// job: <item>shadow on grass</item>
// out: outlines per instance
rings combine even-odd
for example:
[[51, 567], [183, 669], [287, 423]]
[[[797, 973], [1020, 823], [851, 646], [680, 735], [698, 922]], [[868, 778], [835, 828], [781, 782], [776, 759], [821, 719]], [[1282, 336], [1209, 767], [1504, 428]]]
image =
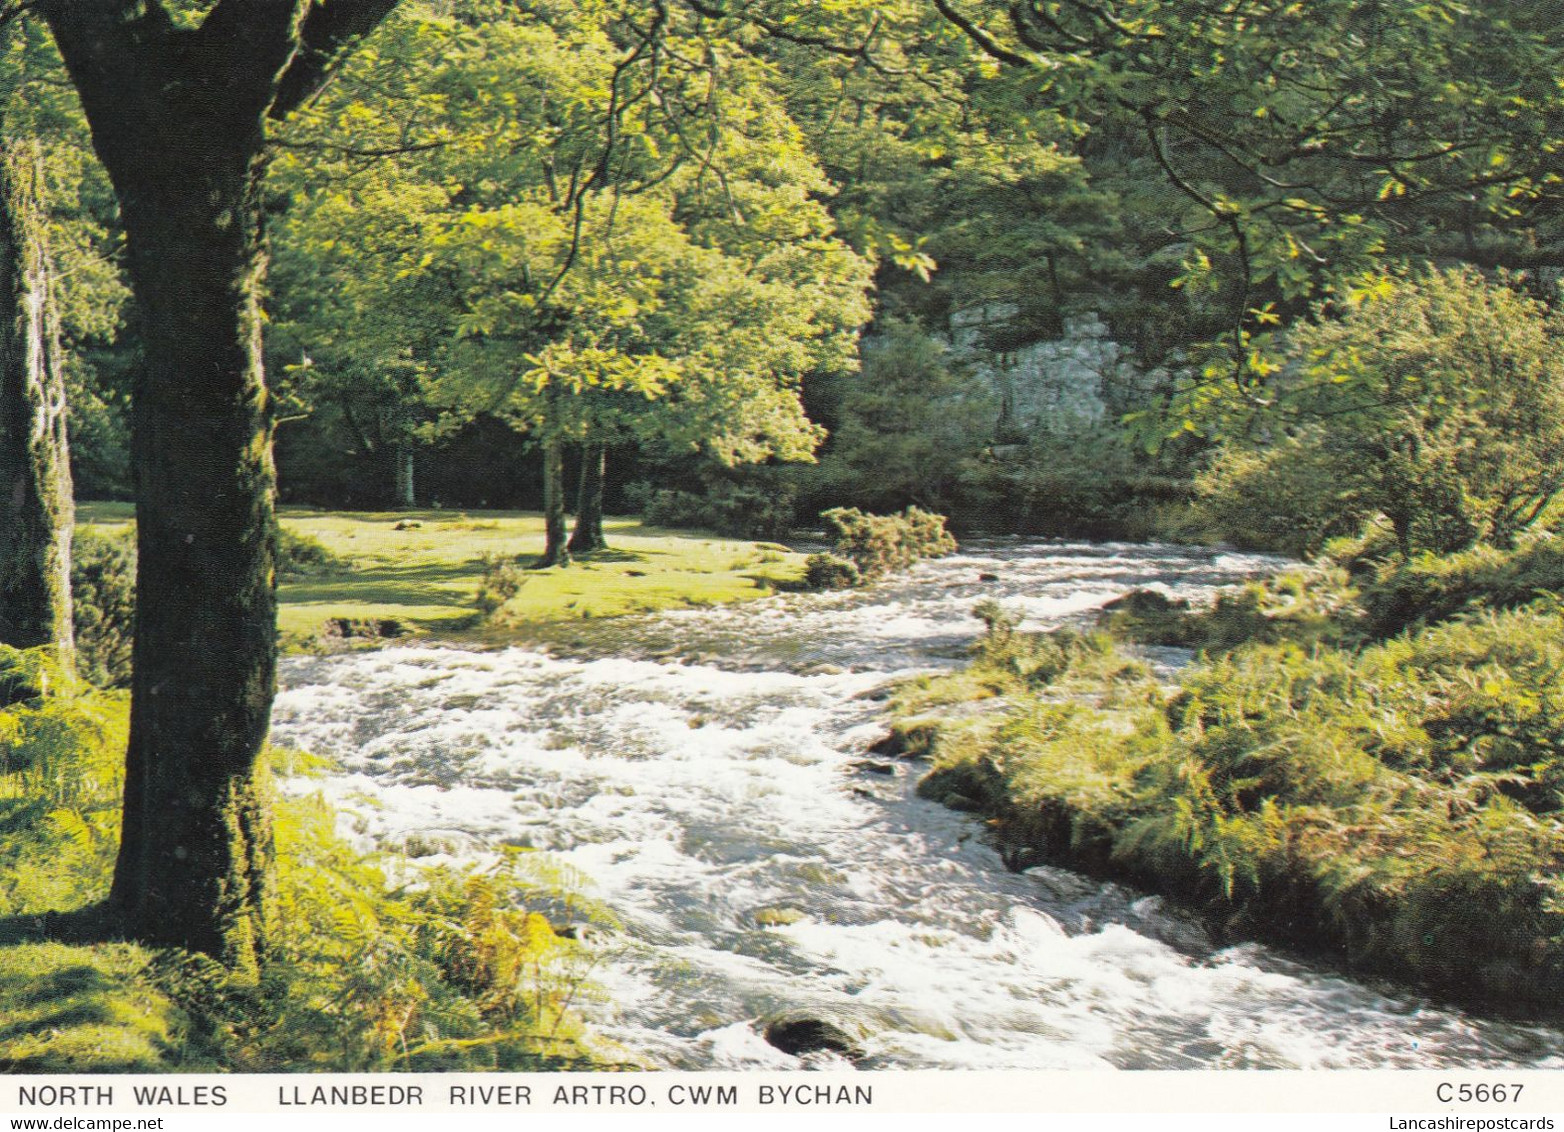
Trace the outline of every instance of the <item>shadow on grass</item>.
[[74, 1027], [106, 1024], [114, 1021], [114, 1013], [107, 1000], [120, 986], [95, 968], [83, 964], [46, 973], [40, 976], [0, 974], [0, 996], [15, 1008], [36, 1007], [58, 1002], [58, 1008], [40, 1012], [35, 1017], [0, 1025], [0, 1043], [6, 1043], [31, 1034]]
[[759, 588], [768, 588], [778, 593], [816, 593], [821, 592], [808, 584], [805, 579], [781, 577], [758, 572], [742, 574], [745, 579], [752, 582]]
[[180, 1060], [186, 1020], [181, 1008], [147, 979], [148, 951], [120, 941], [105, 906], [95, 905], [71, 913], [0, 917], [0, 1072], [99, 1073], [164, 1071]]
[[126, 935], [118, 929], [118, 921], [111, 906], [105, 901], [67, 912], [52, 912], [0, 916], [0, 947], [29, 943], [54, 942], [79, 945], [124, 941]]
[[320, 519], [341, 520], [365, 523], [385, 523], [393, 526], [398, 523], [413, 523], [433, 525], [528, 518], [535, 514], [521, 511], [498, 511], [478, 510], [473, 512], [424, 509], [390, 510], [376, 511], [319, 509], [285, 506], [278, 510], [283, 519], [304, 520]]
[[471, 596], [450, 584], [476, 580], [482, 573], [482, 566], [474, 561], [468, 563], [369, 567], [347, 574], [319, 577], [306, 581], [287, 581], [279, 593], [282, 604], [349, 602], [365, 604], [421, 606], [464, 606], [471, 601]]

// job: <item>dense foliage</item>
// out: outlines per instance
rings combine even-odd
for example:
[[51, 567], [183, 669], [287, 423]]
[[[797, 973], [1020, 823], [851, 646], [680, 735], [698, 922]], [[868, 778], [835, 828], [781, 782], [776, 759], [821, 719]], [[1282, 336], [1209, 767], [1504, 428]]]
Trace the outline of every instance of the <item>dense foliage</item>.
[[1202, 494], [1218, 531], [1241, 542], [1314, 553], [1331, 536], [1353, 534], [1378, 519], [1389, 527], [1402, 554], [1460, 551], [1478, 542], [1504, 547], [1543, 516], [1564, 483], [1564, 362], [1560, 362], [1560, 326], [1543, 304], [1516, 291], [1514, 279], [1489, 282], [1471, 269], [1383, 277], [1352, 292], [1340, 312], [1326, 311], [1290, 331], [1272, 399], [1261, 418], [1272, 430], [1267, 442], [1232, 441], [1202, 477]]
[[[1555, 36], [1519, 6], [1434, 4], [1399, 10], [1338, 0], [1327, 23], [1278, 2], [1259, 19], [1176, 0], [991, 12], [980, 2], [844, 4], [778, 19], [763, 2], [695, 12], [675, 4], [648, 24], [636, 6], [408, 2], [355, 54], [323, 97], [289, 121], [271, 169], [276, 245], [269, 358], [283, 387], [281, 491], [323, 502], [543, 504], [572, 504], [577, 462], [608, 449], [607, 502], [740, 534], [773, 537], [835, 505], [885, 512], [915, 505], [949, 515], [957, 528], [1106, 536], [1203, 533], [1303, 553], [1379, 518], [1402, 529], [1403, 551], [1507, 540], [1538, 515], [1557, 456], [1548, 437], [1503, 449], [1470, 434], [1526, 436], [1551, 419], [1546, 393], [1495, 400], [1510, 365], [1533, 366], [1557, 224], [1552, 127]], [[77, 471], [94, 492], [125, 490], [125, 366], [137, 342], [102, 259], [105, 190], [79, 161], [58, 179], [76, 281], [66, 313], [76, 364]], [[1059, 340], [1071, 315], [1099, 312], [1128, 363], [1083, 376], [1027, 370], [1028, 350]], [[1405, 399], [1421, 359], [1388, 340], [1365, 356], [1361, 343], [1444, 305], [1476, 322], [1432, 329], [1441, 378]], [[1084, 380], [1102, 415], [1015, 418], [1012, 384]], [[817, 454], [819, 468], [767, 469], [752, 484], [774, 507], [738, 507], [726, 464]], [[1429, 276], [1429, 262], [1511, 267], [1531, 298], [1466, 300], [1481, 284], [1471, 269]], [[69, 100], [56, 100], [48, 127], [80, 142]], [[1489, 373], [1469, 332], [1512, 344]], [[1413, 419], [1458, 386], [1467, 400], [1437, 421]], [[34, 74], [53, 66], [40, 39], [25, 48]], [[531, 444], [496, 450], [496, 420]], [[854, 334], [872, 313], [859, 373]], [[1508, 468], [1511, 482], [1483, 481], [1482, 466]], [[877, 287], [872, 312], [862, 301], [869, 266]]]
[[73, 546], [71, 582], [75, 631], [77, 670], [82, 677], [99, 686], [124, 686], [129, 684], [134, 623], [135, 550], [130, 538], [101, 535], [87, 529], [77, 532]]

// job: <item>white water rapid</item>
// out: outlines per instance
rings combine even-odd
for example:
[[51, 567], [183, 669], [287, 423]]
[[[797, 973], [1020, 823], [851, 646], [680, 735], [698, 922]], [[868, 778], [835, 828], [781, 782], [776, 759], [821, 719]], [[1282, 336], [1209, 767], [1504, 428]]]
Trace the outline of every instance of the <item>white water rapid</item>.
[[983, 840], [981, 823], [912, 795], [920, 764], [866, 757], [863, 749], [885, 731], [874, 691], [896, 675], [953, 664], [981, 628], [970, 609], [987, 596], [1041, 624], [1062, 624], [1138, 585], [1189, 596], [1265, 570], [1266, 559], [1191, 549], [1118, 545], [1004, 543], [971, 548], [866, 592], [792, 596], [630, 620], [580, 622], [548, 652], [415, 647], [286, 661], [276, 711], [275, 740], [332, 757], [340, 767], [323, 785], [365, 839], [463, 857], [514, 844], [544, 849], [587, 874], [622, 926], [590, 937], [602, 958], [592, 973], [604, 1001], [583, 1003], [595, 1029], [647, 1065], [693, 1069], [849, 1066], [833, 1052], [789, 1056], [764, 1040], [765, 1021], [783, 1014], [828, 1020], [857, 1039], [860, 1068], [1564, 1067], [1564, 1037], [1548, 1028], [1468, 1017], [1393, 988], [1373, 987], [1258, 945], [1215, 947], [1198, 922], [1145, 895], [1046, 866], [1011, 875]]

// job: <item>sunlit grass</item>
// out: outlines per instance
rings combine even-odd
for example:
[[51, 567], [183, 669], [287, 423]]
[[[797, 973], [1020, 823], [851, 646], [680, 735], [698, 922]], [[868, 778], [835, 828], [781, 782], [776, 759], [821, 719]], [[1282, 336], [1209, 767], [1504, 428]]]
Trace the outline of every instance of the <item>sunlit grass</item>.
[[[480, 635], [487, 639], [525, 636], [528, 625], [734, 601], [763, 596], [802, 577], [803, 557], [773, 546], [647, 527], [635, 519], [607, 519], [604, 527], [611, 549], [565, 566], [526, 572], [521, 591], [481, 628], [475, 603], [486, 559], [519, 559], [523, 566], [543, 553], [543, 518], [536, 513], [423, 511], [339, 512], [284, 507], [280, 518], [286, 530], [318, 540], [341, 564], [304, 577], [284, 577], [279, 587], [279, 625], [285, 642], [309, 641], [331, 620], [393, 620], [415, 633]], [[78, 508], [78, 523], [104, 533], [127, 528], [133, 517], [129, 504], [82, 503]]]
[[181, 1011], [145, 977], [152, 953], [130, 944], [111, 944], [87, 947], [50, 943], [25, 943], [0, 948], [0, 1069], [10, 1072], [88, 1073], [161, 1071], [176, 1067], [185, 1020]]

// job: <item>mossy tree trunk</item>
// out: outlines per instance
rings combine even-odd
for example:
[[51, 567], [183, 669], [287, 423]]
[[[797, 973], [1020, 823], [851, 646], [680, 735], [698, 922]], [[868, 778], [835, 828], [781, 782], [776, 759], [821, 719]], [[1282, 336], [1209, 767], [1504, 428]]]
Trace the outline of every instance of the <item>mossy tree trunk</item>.
[[58, 314], [43, 197], [43, 158], [41, 145], [34, 139], [0, 139], [0, 643], [20, 648], [54, 646], [63, 664], [71, 664], [73, 635], [70, 593], [70, 552], [74, 512], [68, 453], [65, 389]]
[[158, 0], [45, 0], [40, 4], [87, 113], [94, 145], [114, 184], [127, 237], [127, 265], [140, 316], [144, 363], [134, 384], [132, 418], [139, 552], [130, 734], [121, 843], [109, 908], [125, 931], [143, 941], [203, 950], [241, 969], [253, 969], [265, 953], [270, 924], [270, 831], [257, 766], [269, 724], [275, 677], [274, 523], [269, 401], [262, 368], [259, 288], [264, 269], [260, 188], [268, 118], [282, 115], [320, 85], [336, 50], [383, 19], [396, 0], [218, 0], [198, 27], [178, 27]]
[[545, 528], [545, 547], [543, 555], [534, 563], [534, 569], [570, 564], [564, 482], [564, 445], [559, 426], [562, 396], [557, 384], [551, 380], [543, 389], [544, 411], [539, 426], [543, 459], [543, 504]]
[[607, 446], [599, 442], [590, 442], [584, 446], [582, 454], [582, 469], [576, 519], [568, 545], [568, 550], [574, 554], [585, 554], [606, 549], [607, 545], [603, 529], [603, 504], [606, 474]]
[[534, 564], [539, 568], [570, 564], [570, 552], [567, 546], [567, 522], [564, 494], [564, 466], [563, 443], [551, 435], [543, 441], [545, 546], [544, 555]]

